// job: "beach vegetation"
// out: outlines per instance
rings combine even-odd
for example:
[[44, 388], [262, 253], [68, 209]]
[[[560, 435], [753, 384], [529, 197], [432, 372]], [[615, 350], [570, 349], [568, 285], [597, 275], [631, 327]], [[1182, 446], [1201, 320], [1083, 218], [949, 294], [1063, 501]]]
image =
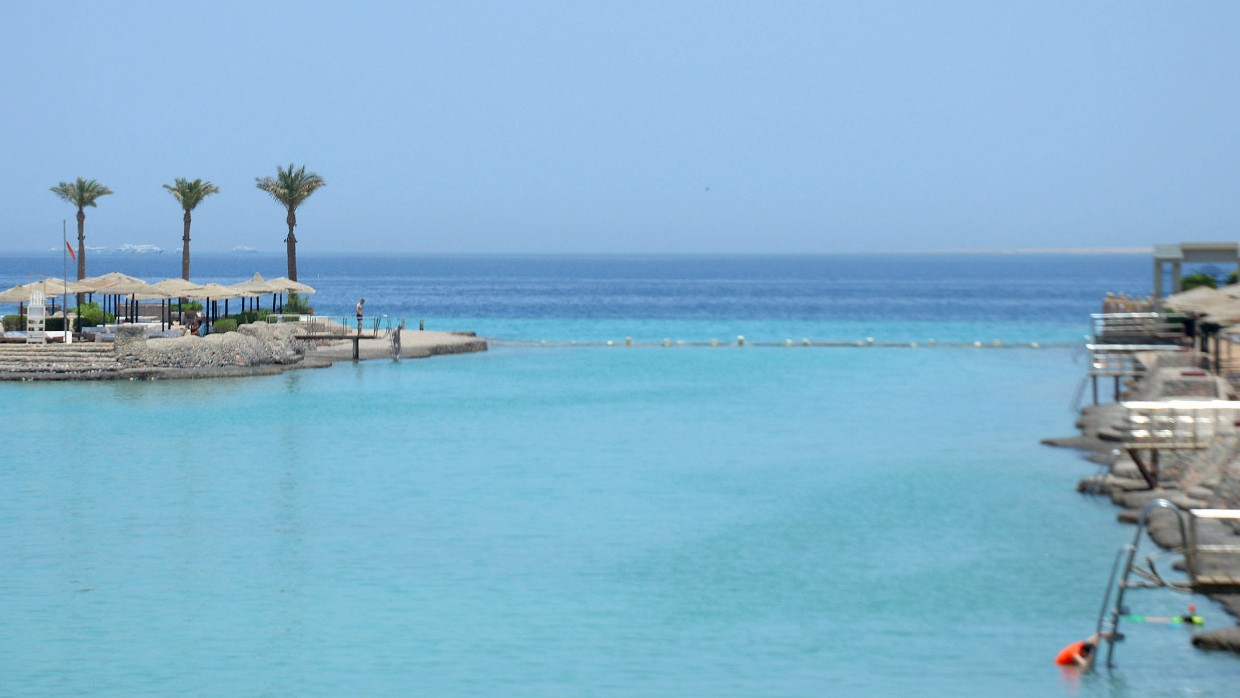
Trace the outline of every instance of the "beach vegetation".
[[[82, 303], [74, 325], [74, 331], [80, 331], [84, 327], [93, 327], [116, 321], [115, 316], [104, 311], [97, 302]], [[25, 331], [27, 322], [27, 315], [4, 315], [0, 320], [5, 330], [16, 331]], [[45, 330], [50, 331], [64, 331], [64, 318], [55, 317], [45, 319]]]
[[108, 313], [103, 310], [97, 302], [89, 302], [81, 305], [80, 308], [76, 330], [80, 331], [82, 327], [91, 327], [98, 326], [115, 321], [115, 317], [112, 313]]
[[1197, 273], [1188, 275], [1182, 277], [1181, 287], [1182, 291], [1187, 291], [1198, 287], [1205, 286], [1211, 288], [1218, 288], [1218, 283], [1214, 275], [1207, 273]]
[[286, 302], [283, 307], [283, 313], [294, 315], [309, 315], [314, 313], [314, 308], [310, 306], [308, 300], [304, 297], [294, 292], [290, 292]]
[[252, 324], [256, 322], [264, 322], [267, 317], [271, 312], [266, 309], [260, 309], [255, 311], [245, 311], [234, 316], [229, 316], [236, 320], [239, 325], [244, 324]]
[[296, 239], [294, 231], [296, 224], [296, 211], [310, 195], [326, 184], [323, 178], [314, 172], [307, 173], [304, 165], [296, 170], [291, 162], [287, 169], [277, 166], [277, 177], [256, 177], [256, 187], [267, 193], [287, 210], [286, 222], [288, 226], [288, 233], [285, 239], [287, 253], [288, 279], [297, 282]]
[[219, 188], [210, 182], [204, 182], [201, 178], [190, 181], [184, 178], [176, 178], [173, 185], [165, 184], [163, 185], [181, 205], [184, 211], [183, 220], [182, 263], [182, 278], [187, 281], [190, 277], [190, 242], [191, 212], [208, 196], [219, 192]]
[[78, 243], [76, 259], [77, 263], [77, 281], [86, 278], [86, 248], [84, 242], [84, 233], [85, 207], [96, 207], [96, 202], [100, 197], [113, 194], [112, 190], [94, 180], [89, 180], [79, 177], [73, 182], [61, 182], [50, 190], [59, 197], [77, 207], [77, 239]]
[[236, 331], [238, 324], [235, 319], [227, 318], [217, 320], [212, 326], [211, 331], [213, 333], [223, 333]]

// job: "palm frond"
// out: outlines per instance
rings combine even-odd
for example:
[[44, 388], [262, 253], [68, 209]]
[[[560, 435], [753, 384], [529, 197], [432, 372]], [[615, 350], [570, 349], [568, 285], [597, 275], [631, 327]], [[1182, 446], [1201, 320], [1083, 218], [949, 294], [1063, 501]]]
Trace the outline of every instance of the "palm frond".
[[204, 182], [201, 178], [191, 181], [184, 178], [176, 178], [173, 185], [166, 184], [162, 185], [182, 204], [183, 209], [187, 212], [191, 211], [207, 197], [220, 191], [217, 186], [208, 181]]
[[113, 191], [95, 180], [88, 180], [78, 177], [75, 182], [60, 182], [57, 186], [50, 189], [57, 196], [81, 209], [87, 206], [96, 207], [96, 200], [100, 197], [113, 194]]
[[313, 172], [307, 173], [304, 165], [296, 170], [294, 165], [290, 164], [287, 169], [277, 166], [277, 176], [273, 178], [269, 176], [256, 178], [256, 188], [266, 192], [274, 199], [291, 211], [295, 211], [306, 199], [318, 189], [326, 185], [322, 177]]

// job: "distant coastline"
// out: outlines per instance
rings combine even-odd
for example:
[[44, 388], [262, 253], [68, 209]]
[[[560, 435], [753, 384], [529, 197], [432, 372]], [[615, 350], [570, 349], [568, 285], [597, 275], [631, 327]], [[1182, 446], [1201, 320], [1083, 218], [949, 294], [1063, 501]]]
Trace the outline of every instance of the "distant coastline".
[[[1153, 246], [1139, 247], [1034, 248], [956, 249], [934, 250], [861, 250], [826, 252], [619, 252], [455, 252], [386, 251], [327, 250], [298, 253], [304, 257], [361, 257], [372, 256], [395, 257], [464, 257], [563, 258], [580, 257], [584, 258], [711, 257], [763, 257], [776, 258], [887, 255], [1152, 255]], [[209, 256], [255, 255], [262, 257], [284, 257], [284, 251], [268, 252], [239, 246], [230, 250], [202, 250], [194, 253]], [[21, 249], [0, 250], [0, 254], [21, 255], [47, 255], [48, 251]], [[96, 252], [109, 255], [114, 254], [113, 250], [88, 247], [88, 252]], [[59, 254], [60, 247], [50, 251]]]
[[909, 254], [946, 254], [1011, 255], [1151, 255], [1153, 250], [1152, 245], [1143, 247], [1107, 247], [1085, 248], [1016, 248], [971, 250], [967, 249], [951, 250], [918, 250], [905, 252]]

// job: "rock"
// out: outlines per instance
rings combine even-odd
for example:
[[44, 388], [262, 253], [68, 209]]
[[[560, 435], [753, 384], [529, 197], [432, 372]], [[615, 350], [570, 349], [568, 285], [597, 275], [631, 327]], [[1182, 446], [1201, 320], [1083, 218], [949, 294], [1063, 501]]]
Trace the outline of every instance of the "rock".
[[1240, 653], [1240, 626], [1232, 626], [1215, 630], [1195, 634], [1192, 638], [1192, 644], [1196, 647], [1204, 649], [1225, 650]]
[[141, 325], [121, 325], [116, 330], [113, 350], [119, 362], [126, 364], [140, 362], [140, 357], [147, 345], [146, 328]]
[[1112, 501], [1122, 507], [1139, 509], [1151, 500], [1162, 498], [1167, 498], [1169, 491], [1160, 488], [1158, 489], [1146, 489], [1134, 491], [1118, 490], [1112, 492]]

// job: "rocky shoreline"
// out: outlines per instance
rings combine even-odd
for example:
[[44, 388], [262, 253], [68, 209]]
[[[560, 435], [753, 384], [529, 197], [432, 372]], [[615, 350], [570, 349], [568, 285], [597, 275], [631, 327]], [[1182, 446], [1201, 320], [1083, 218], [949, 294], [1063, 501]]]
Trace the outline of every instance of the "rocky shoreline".
[[[113, 344], [0, 345], [0, 380], [25, 381], [187, 379], [270, 375], [293, 369], [328, 367], [337, 360], [353, 360], [353, 340], [342, 334], [338, 337], [307, 339], [297, 324], [242, 324], [236, 331], [199, 337], [191, 335], [174, 338], [147, 338], [142, 326], [119, 327]], [[487, 351], [487, 343], [469, 332], [403, 332], [400, 358], [422, 358], [439, 355]], [[359, 359], [398, 358], [389, 337], [359, 339]]]
[[[1208, 448], [1192, 450], [1168, 450], [1160, 454], [1156, 487], [1151, 488], [1137, 464], [1122, 448], [1123, 434], [1128, 427], [1128, 410], [1118, 402], [1085, 406], [1076, 424], [1080, 435], [1043, 440], [1046, 445], [1076, 449], [1100, 466], [1100, 472], [1080, 480], [1077, 491], [1098, 496], [1108, 496], [1122, 510], [1116, 515], [1120, 522], [1136, 524], [1143, 506], [1154, 499], [1166, 499], [1181, 509], [1240, 509], [1240, 434], [1233, 430], [1216, 435]], [[1130, 378], [1119, 400], [1146, 401], [1186, 398], [1235, 399], [1235, 389], [1228, 381], [1202, 369], [1163, 365], [1167, 358], [1166, 352], [1148, 352], [1134, 357], [1145, 367], [1139, 378]], [[1155, 510], [1148, 521], [1149, 537], [1158, 545], [1171, 551], [1184, 548], [1177, 516], [1169, 510]], [[1192, 641], [1196, 647], [1240, 652], [1240, 625], [1193, 634]], [[1222, 522], [1203, 522], [1199, 536], [1213, 543], [1240, 544], [1240, 532]], [[1206, 593], [1208, 597], [1220, 603], [1229, 614], [1240, 620], [1240, 593]], [[1222, 563], [1228, 576], [1240, 577], [1240, 556], [1234, 556]], [[1184, 570], [1182, 559], [1175, 564], [1176, 569]]]

